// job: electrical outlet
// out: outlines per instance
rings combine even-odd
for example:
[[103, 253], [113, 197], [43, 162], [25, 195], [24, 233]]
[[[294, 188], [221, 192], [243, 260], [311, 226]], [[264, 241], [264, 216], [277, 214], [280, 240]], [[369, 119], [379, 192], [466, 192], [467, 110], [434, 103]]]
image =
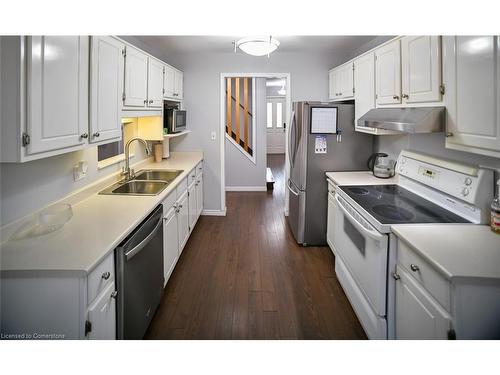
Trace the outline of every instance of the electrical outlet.
[[213, 131], [211, 133], [211, 139], [212, 141], [216, 140], [216, 133], [217, 132]]
[[74, 181], [78, 181], [86, 177], [86, 174], [88, 169], [88, 165], [86, 161], [81, 161], [74, 165], [73, 169], [73, 173]]

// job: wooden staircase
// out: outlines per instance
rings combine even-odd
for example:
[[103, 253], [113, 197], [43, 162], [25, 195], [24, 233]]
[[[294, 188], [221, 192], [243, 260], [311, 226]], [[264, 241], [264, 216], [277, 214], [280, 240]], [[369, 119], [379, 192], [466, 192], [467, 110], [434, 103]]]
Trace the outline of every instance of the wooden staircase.
[[249, 156], [253, 156], [253, 145], [251, 144], [254, 140], [250, 138], [252, 122], [251, 102], [250, 104], [252, 78], [247, 77], [226, 77], [226, 134], [232, 138], [236, 144], [240, 146], [242, 152], [246, 152]]

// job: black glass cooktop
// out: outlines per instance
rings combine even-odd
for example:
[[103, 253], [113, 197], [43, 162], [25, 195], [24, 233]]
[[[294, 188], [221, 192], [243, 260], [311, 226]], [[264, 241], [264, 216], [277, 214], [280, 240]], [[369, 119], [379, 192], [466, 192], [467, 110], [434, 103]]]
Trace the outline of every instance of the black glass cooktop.
[[365, 186], [339, 186], [344, 192], [382, 224], [421, 223], [468, 223], [469, 221], [397, 185], [369, 185]]

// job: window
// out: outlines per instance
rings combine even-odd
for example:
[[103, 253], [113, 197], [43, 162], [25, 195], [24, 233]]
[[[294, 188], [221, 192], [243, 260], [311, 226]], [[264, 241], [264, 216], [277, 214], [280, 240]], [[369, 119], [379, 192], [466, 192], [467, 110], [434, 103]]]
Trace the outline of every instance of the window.
[[282, 114], [282, 103], [276, 103], [276, 126], [277, 128], [281, 128], [283, 127]]
[[272, 128], [273, 126], [273, 109], [272, 111], [273, 104], [270, 102], [268, 102], [267, 105], [267, 128]]

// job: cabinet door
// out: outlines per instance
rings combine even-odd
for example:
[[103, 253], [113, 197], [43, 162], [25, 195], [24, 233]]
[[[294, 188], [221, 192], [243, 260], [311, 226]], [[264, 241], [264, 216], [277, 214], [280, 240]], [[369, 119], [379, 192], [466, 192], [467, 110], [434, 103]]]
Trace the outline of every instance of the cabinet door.
[[401, 277], [396, 282], [396, 339], [447, 339], [448, 333], [451, 326], [451, 321], [450, 317], [442, 307], [414, 280], [401, 267], [397, 266], [397, 274]]
[[116, 315], [115, 288], [114, 282], [110, 284], [88, 309], [88, 320], [91, 324], [91, 330], [88, 335], [88, 339], [99, 340], [112, 340], [116, 339]]
[[161, 108], [163, 104], [163, 74], [164, 66], [161, 62], [157, 60], [152, 58], [148, 58], [148, 92], [147, 96], [148, 100], [147, 106], [154, 108]]
[[174, 93], [174, 97], [178, 99], [182, 99], [183, 97], [183, 73], [179, 71], [175, 71], [174, 78], [174, 87], [175, 85]]
[[376, 62], [376, 100], [377, 104], [394, 104], [401, 103], [401, 64], [400, 41], [397, 40], [376, 50], [375, 52]]
[[90, 99], [90, 143], [98, 142], [119, 140], [122, 135], [122, 130], [121, 117], [124, 71], [124, 51], [125, 47], [123, 43], [114, 38], [106, 36], [94, 36], [91, 40], [91, 59], [90, 74], [91, 78]]
[[181, 197], [178, 201], [178, 225], [179, 247], [179, 256], [182, 251], [188, 239], [189, 235], [189, 214], [188, 195], [186, 191]]
[[198, 218], [201, 214], [203, 210], [203, 177], [201, 174], [197, 176], [196, 187], [196, 196], [197, 214]]
[[176, 212], [176, 208], [174, 205], [167, 213], [164, 218], [164, 245], [163, 249], [164, 255], [164, 284], [165, 286], [174, 268], [178, 258], [179, 252], [178, 221], [178, 217]]
[[27, 148], [27, 154], [33, 154], [83, 145], [88, 137], [88, 92], [89, 70], [89, 38], [77, 36], [33, 36], [27, 38], [27, 90], [29, 94], [27, 101], [27, 131], [30, 137], [30, 142]]
[[164, 89], [164, 97], [168, 98], [172, 98], [174, 97], [175, 87], [175, 71], [172, 67], [168, 66], [165, 66], [164, 81], [163, 85]]
[[358, 119], [368, 112], [371, 109], [375, 108], [375, 57], [374, 53], [370, 53], [354, 61], [354, 82], [355, 92], [354, 96], [355, 102], [355, 127], [358, 128]]
[[444, 98], [447, 110], [447, 130], [446, 147], [492, 156], [500, 157], [500, 100], [498, 99], [500, 83], [500, 73], [499, 69], [500, 51], [499, 36], [444, 36], [443, 41], [443, 69], [446, 92]]
[[329, 72], [329, 99], [331, 100], [336, 99], [336, 93], [334, 85], [334, 79], [335, 71], [333, 70]]
[[343, 98], [348, 98], [353, 97], [354, 93], [353, 72], [353, 64], [349, 63], [342, 67], [339, 72], [340, 76], [340, 96]]
[[336, 202], [333, 193], [329, 192], [328, 197], [328, 204], [327, 227], [327, 241], [333, 253], [335, 254], [334, 241], [334, 233], [335, 215], [337, 207], [336, 206]]
[[132, 47], [128, 46], [126, 47], [125, 68], [125, 80], [124, 84], [125, 88], [124, 92], [125, 92], [124, 106], [137, 108], [141, 107], [145, 107], [147, 100], [148, 66], [148, 56], [142, 52]]
[[197, 213], [196, 192], [196, 181], [194, 181], [191, 185], [188, 190], [188, 195], [189, 217], [189, 230], [191, 231], [194, 227], [197, 217]]
[[436, 102], [441, 100], [440, 85], [441, 87], [441, 49], [439, 36], [409, 36], [401, 39], [402, 80], [402, 98], [404, 103]]

